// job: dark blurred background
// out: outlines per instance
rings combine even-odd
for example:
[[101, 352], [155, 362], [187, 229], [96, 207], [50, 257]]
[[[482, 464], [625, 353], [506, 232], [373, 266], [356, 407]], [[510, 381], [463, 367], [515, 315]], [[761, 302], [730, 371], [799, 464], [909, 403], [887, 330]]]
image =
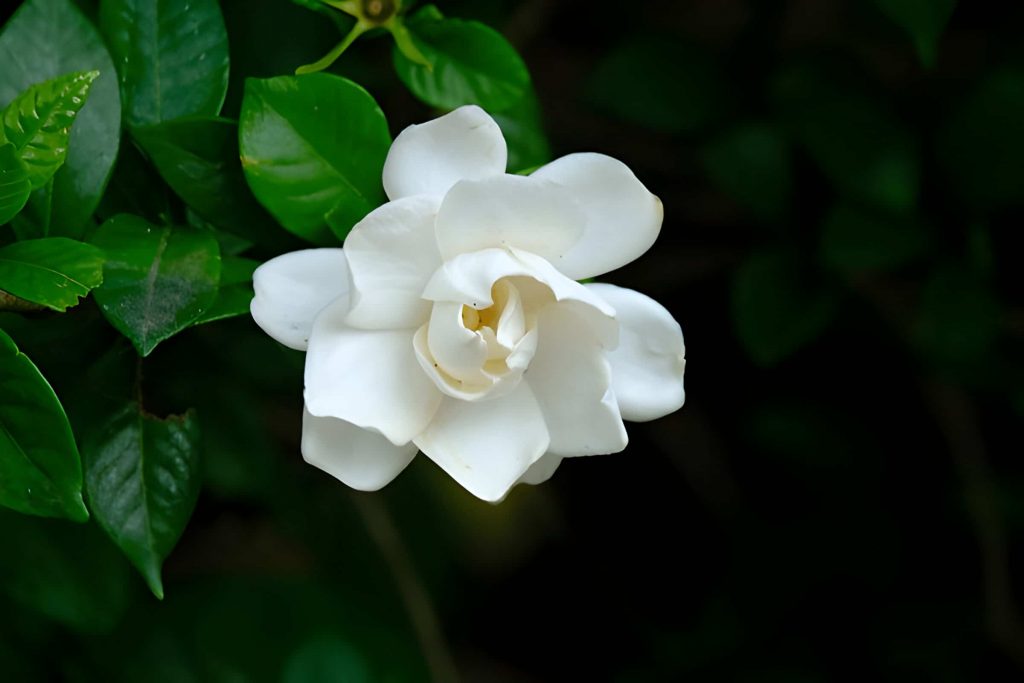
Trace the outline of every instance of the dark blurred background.
[[[605, 279], [646, 292], [667, 306], [682, 325], [688, 346], [687, 405], [677, 415], [630, 427], [626, 453], [566, 461], [549, 484], [518, 488], [498, 507], [478, 502], [422, 457], [380, 494], [357, 494], [303, 463], [298, 455], [302, 356], [277, 348], [247, 318], [210, 326], [162, 345], [147, 362], [147, 404], [156, 412], [215, 406], [216, 424], [204, 422], [206, 485], [194, 517], [165, 569], [166, 599], [158, 604], [112, 548], [72, 525], [54, 526], [52, 544], [10, 519], [4, 533], [22, 533], [27, 556], [53, 560], [42, 616], [19, 600], [0, 597], [0, 678], [8, 680], [454, 680], [508, 683], [540, 681], [1022, 681], [1024, 482], [1020, 430], [1024, 408], [1024, 299], [1018, 232], [1024, 227], [1024, 4], [1004, 1], [683, 0], [623, 3], [469, 0], [437, 3], [446, 15], [483, 20], [505, 33], [529, 65], [552, 154], [598, 150], [624, 160], [666, 205], [662, 238], [645, 257]], [[225, 115], [236, 116], [244, 77], [282, 75], [322, 55], [339, 39], [334, 24], [285, 0], [222, 0], [232, 46], [232, 83]], [[395, 132], [434, 114], [405, 91], [391, 69], [389, 39], [361, 40], [331, 69], [361, 83], [379, 100]], [[94, 308], [83, 306], [75, 324], [105, 325]], [[544, 158], [544, 141], [534, 138], [522, 161]], [[75, 360], [35, 356], [42, 367]], [[97, 332], [95, 349], [112, 339]]]

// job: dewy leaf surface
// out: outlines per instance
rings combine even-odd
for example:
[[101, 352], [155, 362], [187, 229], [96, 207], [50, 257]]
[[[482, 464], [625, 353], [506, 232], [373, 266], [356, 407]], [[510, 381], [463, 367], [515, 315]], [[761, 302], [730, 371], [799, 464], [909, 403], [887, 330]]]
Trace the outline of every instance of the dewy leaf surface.
[[114, 65], [97, 31], [71, 0], [26, 0], [5, 26], [0, 36], [0, 106], [4, 107], [32, 85], [72, 72], [95, 71], [99, 74], [71, 132], [66, 162], [53, 177], [52, 189], [41, 188], [29, 204], [44, 203], [51, 233], [80, 239], [85, 224], [99, 202], [112, 170], [120, 142], [121, 105]]
[[17, 347], [9, 336], [0, 329], [0, 504], [22, 513], [50, 517], [64, 517], [81, 522], [89, 516], [81, 498], [82, 472], [79, 453], [63, 408], [49, 384], [36, 367]]
[[161, 571], [163, 562], [182, 534], [197, 500], [201, 481], [199, 462], [199, 433], [197, 421], [191, 413], [162, 420], [145, 413], [135, 404], [129, 404], [114, 415], [85, 440], [83, 446], [87, 496], [96, 520], [142, 574], [155, 596], [163, 598]]
[[43, 305], [53, 310], [61, 312], [78, 304], [80, 298], [85, 296], [102, 282], [103, 254], [96, 246], [64, 238], [46, 238], [17, 242], [0, 249], [0, 289], [27, 301]]
[[103, 284], [93, 294], [107, 320], [131, 341], [141, 355], [146, 356], [161, 342], [187, 327], [207, 311], [216, 299], [221, 267], [219, 247], [213, 234], [184, 226], [154, 226], [139, 217], [123, 214], [106, 221], [96, 232], [92, 241], [106, 253]]
[[219, 113], [227, 91], [229, 64], [228, 39], [218, 0], [102, 0], [100, 10], [100, 24], [117, 64], [125, 108], [125, 119], [130, 127], [149, 125], [188, 116], [214, 116]]

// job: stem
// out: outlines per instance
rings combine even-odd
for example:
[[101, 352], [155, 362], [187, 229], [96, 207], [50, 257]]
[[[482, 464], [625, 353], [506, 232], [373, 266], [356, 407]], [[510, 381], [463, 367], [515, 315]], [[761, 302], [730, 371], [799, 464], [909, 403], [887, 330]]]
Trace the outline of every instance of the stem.
[[358, 37], [372, 27], [361, 22], [357, 22], [343, 40], [335, 46], [332, 50], [319, 60], [311, 64], [300, 66], [296, 70], [295, 74], [300, 75], [317, 72], [329, 68]]
[[451, 653], [445, 641], [439, 620], [424, 586], [417, 576], [401, 538], [385, 506], [374, 496], [355, 494], [353, 499], [371, 537], [381, 551], [393, 574], [431, 672], [434, 683], [457, 683], [459, 677]]

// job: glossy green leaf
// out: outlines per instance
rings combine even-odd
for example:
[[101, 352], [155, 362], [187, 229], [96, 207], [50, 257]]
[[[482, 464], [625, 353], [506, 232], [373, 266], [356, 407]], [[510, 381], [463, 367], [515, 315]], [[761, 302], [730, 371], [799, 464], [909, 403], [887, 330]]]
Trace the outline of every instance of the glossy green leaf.
[[55, 235], [80, 238], [85, 224], [99, 202], [112, 170], [119, 148], [121, 112], [116, 74], [113, 63], [97, 31], [71, 0], [27, 0], [6, 25], [0, 37], [0, 105], [5, 106], [32, 85], [72, 72], [98, 71], [100, 75], [92, 86], [88, 100], [77, 117], [71, 132], [66, 161], [53, 177], [52, 190], [40, 189], [29, 203], [37, 205], [37, 212], [47, 215], [47, 225], [33, 236]]
[[197, 325], [236, 316], [249, 314], [250, 304], [254, 296], [252, 281], [252, 275], [254, 271], [260, 264], [254, 260], [236, 257], [225, 257], [222, 261], [221, 273], [219, 287], [216, 299], [210, 308], [192, 324]]
[[0, 225], [7, 223], [20, 212], [28, 200], [31, 189], [31, 185], [27, 171], [14, 145], [7, 143], [0, 145]]
[[100, 8], [100, 25], [118, 67], [127, 124], [132, 127], [150, 125], [189, 116], [214, 116], [219, 113], [227, 91], [229, 64], [227, 33], [217, 0], [102, 0]]
[[498, 124], [507, 143], [508, 155], [507, 166], [513, 173], [540, 166], [552, 160], [550, 145], [544, 131], [539, 104], [532, 87], [516, 104], [509, 108], [493, 114], [494, 121]]
[[876, 5], [895, 23], [905, 30], [911, 37], [921, 62], [926, 66], [932, 66], [936, 59], [939, 41], [956, 5], [956, 0], [875, 0]]
[[774, 365], [819, 337], [834, 318], [836, 311], [836, 300], [832, 291], [807, 277], [795, 255], [779, 252], [764, 252], [751, 255], [738, 270], [733, 284], [732, 305], [735, 328], [741, 342], [754, 361], [763, 366]]
[[77, 305], [80, 298], [85, 296], [102, 282], [103, 255], [99, 249], [92, 245], [64, 238], [45, 238], [36, 240], [21, 241], [0, 249], [0, 289], [27, 301], [43, 305], [53, 310], [62, 312], [68, 308]]
[[94, 430], [83, 442], [86, 489], [90, 507], [98, 523], [141, 573], [154, 594], [163, 599], [161, 571], [163, 562], [182, 534], [197, 500], [200, 486], [199, 433], [193, 414], [161, 420], [145, 413], [131, 403]]
[[703, 152], [703, 162], [709, 176], [719, 188], [759, 218], [766, 220], [777, 220], [782, 216], [789, 202], [791, 190], [791, 166], [789, 145], [773, 126], [762, 124], [748, 124], [739, 127], [712, 142]]
[[846, 206], [839, 206], [831, 212], [824, 223], [821, 236], [821, 255], [825, 264], [832, 268], [840, 270], [885, 270], [899, 267], [922, 255], [928, 245], [928, 234], [922, 225], [912, 217], [896, 217]]
[[910, 132], [885, 105], [882, 99], [869, 97], [854, 84], [845, 82], [840, 75], [815, 66], [790, 69], [782, 73], [774, 82], [774, 96], [785, 124], [841, 194], [859, 203], [896, 212], [909, 212], [917, 203], [920, 181], [920, 165], [915, 141]]
[[128, 607], [130, 569], [117, 550], [94, 524], [72, 524], [64, 521], [35, 518], [0, 510], [0, 536], [3, 540], [5, 551], [0, 554], [0, 589], [18, 603], [35, 611], [44, 617], [82, 633], [97, 634], [107, 632], [115, 626]]
[[171, 201], [173, 194], [167, 185], [146, 158], [136, 142], [126, 140], [122, 146], [109, 184], [101, 202], [96, 211], [95, 218], [100, 223], [121, 213], [130, 213], [155, 223], [171, 223]]
[[658, 131], [676, 134], [690, 134], [718, 120], [728, 105], [727, 81], [712, 58], [694, 46], [678, 39], [645, 35], [630, 37], [612, 50], [598, 63], [587, 83], [586, 94], [593, 103], [618, 118]]
[[406, 26], [416, 47], [432, 64], [432, 68], [412, 61], [396, 46], [393, 52], [394, 66], [399, 77], [415, 96], [430, 105], [450, 109], [467, 104], [476, 104], [495, 112], [512, 106], [525, 95], [530, 86], [529, 72], [515, 48], [497, 31], [479, 22], [454, 19], [424, 19], [407, 21]]
[[176, 226], [156, 227], [135, 216], [124, 214], [108, 220], [94, 233], [93, 242], [103, 250], [107, 258], [104, 268], [104, 283], [93, 293], [106, 319], [131, 341], [141, 355], [146, 356], [161, 342], [186, 328], [210, 309], [216, 298], [221, 266], [218, 245], [212, 234], [188, 227]]
[[285, 248], [286, 244], [283, 239], [286, 235], [254, 198], [245, 180], [239, 158], [238, 127], [234, 121], [214, 118], [195, 118], [168, 122], [154, 126], [135, 129], [134, 135], [164, 179], [181, 199], [201, 216], [215, 226], [270, 248]]
[[332, 226], [337, 236], [347, 233], [354, 223], [384, 201], [381, 176], [390, 141], [386, 120], [373, 98], [360, 86], [341, 77], [319, 73], [299, 77], [286, 76], [263, 80], [251, 79], [247, 81], [240, 122], [240, 151], [246, 178], [256, 197], [285, 228], [305, 239], [324, 244], [337, 242], [325, 220], [325, 215], [333, 211], [339, 218]]
[[78, 451], [64, 410], [49, 384], [36, 367], [17, 347], [8, 335], [0, 329], [0, 504], [23, 513], [51, 517], [64, 517], [77, 521], [86, 521], [89, 515], [82, 501], [82, 469]]
[[14, 99], [3, 111], [0, 132], [0, 142], [10, 142], [17, 149], [28, 172], [32, 188], [37, 189], [45, 184], [65, 162], [72, 125], [79, 112], [85, 104], [92, 84], [100, 74], [96, 71], [67, 74], [33, 86]]

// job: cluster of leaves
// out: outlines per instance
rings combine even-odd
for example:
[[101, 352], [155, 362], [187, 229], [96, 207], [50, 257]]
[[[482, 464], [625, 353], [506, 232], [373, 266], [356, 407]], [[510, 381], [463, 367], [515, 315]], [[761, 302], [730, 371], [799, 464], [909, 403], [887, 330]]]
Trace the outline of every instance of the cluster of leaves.
[[[175, 380], [185, 386], [204, 386], [208, 394], [142, 383], [153, 350], [181, 332], [248, 313], [252, 274], [260, 260], [305, 243], [338, 244], [360, 218], [384, 201], [380, 175], [392, 137], [384, 113], [365, 88], [336, 74], [318, 73], [246, 79], [238, 121], [221, 115], [229, 87], [229, 37], [218, 0], [101, 0], [92, 17], [70, 0], [25, 0], [0, 32], [2, 127], [0, 131], [0, 505], [25, 515], [95, 522], [141, 574], [154, 595], [164, 597], [161, 567], [189, 522], [203, 483], [230, 480], [200, 456], [251, 431], [251, 456], [265, 448], [266, 429], [251, 410], [244, 425], [231, 421], [232, 408], [219, 402], [227, 383], [202, 376], [199, 363], [180, 363]], [[508, 41], [482, 23], [445, 18], [431, 6], [409, 18], [394, 16], [394, 71], [415, 96], [442, 110], [473, 102], [503, 116], [516, 165], [531, 167], [548, 159], [527, 67]], [[75, 577], [68, 558], [99, 540], [6, 513], [0, 515], [6, 549], [0, 552], [0, 585], [11, 598], [69, 625], [97, 626], [93, 601], [73, 594], [104, 573], [104, 584], [118, 580], [104, 550], [89, 550], [99, 567]], [[164, 417], [155, 414], [149, 403], [174, 394], [173, 409], [199, 406]], [[9, 550], [7, 537], [37, 550], [31, 559]], [[319, 12], [339, 13], [331, 4], [301, 2]], [[233, 466], [251, 478], [255, 460]]]

